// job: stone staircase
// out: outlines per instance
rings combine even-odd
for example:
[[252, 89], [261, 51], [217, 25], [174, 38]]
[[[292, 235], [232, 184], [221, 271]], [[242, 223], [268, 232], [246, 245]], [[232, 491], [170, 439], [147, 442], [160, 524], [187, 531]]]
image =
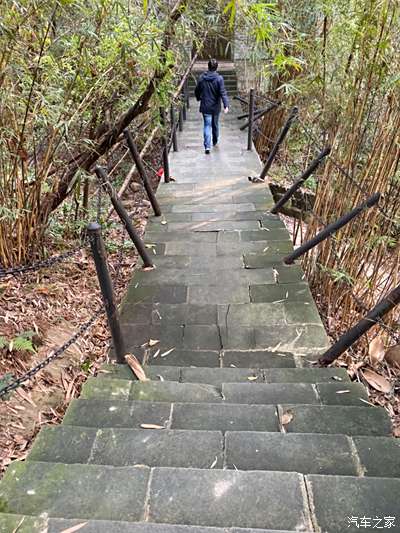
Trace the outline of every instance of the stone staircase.
[[171, 155], [171, 170], [177, 181], [159, 186], [158, 196], [165, 217], [149, 220], [145, 241], [155, 254], [156, 270], [135, 272], [121, 310], [121, 319], [129, 348], [143, 363], [149, 382], [136, 382], [128, 366], [106, 364], [97, 377], [88, 379], [79, 398], [72, 401], [61, 425], [42, 428], [26, 461], [11, 464], [0, 486], [0, 532], [82, 531], [86, 533], [198, 533], [337, 532], [380, 529], [394, 516], [392, 531], [400, 531], [400, 442], [391, 437], [391, 423], [384, 409], [370, 406], [364, 386], [350, 381], [344, 369], [315, 367], [316, 357], [329, 343], [300, 266], [283, 267], [280, 258], [292, 248], [288, 234], [279, 217], [267, 214], [273, 200], [266, 186], [248, 183], [247, 176], [259, 172], [257, 154], [245, 151], [246, 134], [238, 131], [235, 115], [223, 116], [221, 145], [208, 157], [202, 152], [200, 117], [192, 105], [184, 133], [180, 135], [180, 151]]
[[[236, 71], [231, 68], [225, 68], [222, 62], [218, 70], [218, 71], [223, 77], [228, 94], [231, 98], [236, 95], [238, 91], [238, 87]], [[207, 70], [207, 66], [205, 64], [203, 68], [195, 68], [190, 76], [188, 85], [190, 96], [193, 96], [196, 83], [201, 73]]]

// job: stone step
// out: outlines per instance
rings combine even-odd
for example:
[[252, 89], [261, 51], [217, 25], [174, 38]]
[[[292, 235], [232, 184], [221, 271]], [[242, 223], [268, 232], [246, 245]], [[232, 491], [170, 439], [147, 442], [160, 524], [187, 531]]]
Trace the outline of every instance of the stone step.
[[[153, 381], [143, 382], [114, 378], [103, 379], [89, 378], [82, 388], [81, 399], [95, 399], [138, 400], [152, 402], [179, 402], [194, 403], [205, 402], [212, 403], [223, 402], [239, 404], [269, 404], [286, 403], [309, 404], [338, 405], [361, 405], [368, 400], [366, 389], [360, 383], [321, 383], [315, 385], [311, 383], [263, 383], [249, 382], [249, 378], [257, 377], [257, 372], [246, 377], [246, 383], [223, 383], [218, 387], [204, 383], [182, 383], [174, 381]], [[262, 381], [262, 375], [258, 376]]]
[[318, 531], [333, 533], [368, 531], [387, 528], [394, 532], [400, 532], [399, 505], [400, 479], [380, 478], [364, 478], [333, 476], [311, 475], [306, 477], [306, 483], [314, 511]]
[[306, 474], [349, 475], [354, 476], [361, 475], [377, 477], [400, 477], [400, 442], [394, 438], [384, 437], [347, 437], [343, 435], [238, 431], [222, 433], [221, 431], [161, 430], [111, 428], [98, 429], [63, 425], [43, 428], [36, 439], [27, 460], [32, 461], [110, 465], [119, 467], [144, 465], [151, 467], [218, 468], [245, 470], [290, 471]]
[[16, 532], [21, 533], [64, 533], [67, 531], [73, 531], [72, 528], [84, 524], [84, 527], [78, 529], [84, 533], [294, 533], [294, 532], [259, 529], [237, 528], [220, 528], [196, 526], [188, 526], [142, 522], [135, 523], [122, 521], [94, 520], [83, 521], [79, 519], [48, 518], [27, 516], [12, 514], [0, 514], [0, 530], [4, 533], [12, 533]]
[[[95, 520], [116, 521], [117, 525], [108, 531], [130, 531], [124, 523], [119, 530], [119, 522], [133, 522], [139, 532], [158, 523], [157, 533], [164, 524], [171, 524], [171, 532], [179, 532], [178, 523], [210, 527], [234, 528], [227, 531], [238, 532], [237, 527], [254, 528], [258, 531], [269, 531], [262, 528], [296, 531], [311, 530], [313, 522], [317, 530], [331, 533], [356, 532], [360, 529], [388, 528], [399, 532], [398, 511], [398, 495], [400, 491], [400, 479], [386, 478], [366, 478], [343, 476], [307, 475], [304, 479], [300, 474], [285, 472], [233, 471], [161, 468], [122, 468], [88, 465], [70, 465], [35, 462], [19, 462], [11, 465], [0, 485], [0, 496], [3, 508], [8, 514], [1, 517], [2, 531], [33, 531], [41, 525], [45, 525], [49, 516], [53, 533], [63, 531], [60, 526]], [[78, 522], [60, 522], [52, 518], [76, 519]], [[95, 522], [88, 531], [106, 531], [95, 527], [100, 522]], [[23, 515], [28, 515], [25, 524], [21, 523]], [[198, 533], [208, 533], [206, 529], [199, 528]], [[145, 514], [149, 524], [142, 524]], [[307, 487], [307, 499], [304, 481]], [[43, 515], [40, 519], [33, 517]]]
[[165, 430], [106, 428], [99, 429], [61, 425], [42, 428], [27, 459], [32, 461], [91, 464], [118, 466], [133, 466], [202, 468], [223, 468], [223, 462], [224, 438], [222, 432], [214, 431]]
[[294, 473], [264, 472], [247, 472], [216, 470], [133, 467], [114, 467], [91, 465], [70, 465], [28, 461], [11, 464], [0, 486], [0, 496], [3, 506], [8, 513], [19, 513], [34, 516], [44, 514], [50, 517], [140, 522], [146, 518], [149, 522], [221, 527], [265, 528], [286, 530], [311, 529], [302, 476]]
[[255, 405], [224, 403], [180, 403], [108, 400], [96, 399], [79, 399], [71, 402], [64, 417], [63, 424], [67, 425], [96, 428], [141, 428], [149, 424], [171, 429], [218, 431], [254, 431], [275, 432], [281, 429], [289, 433], [345, 434], [355, 436], [391, 436], [391, 422], [384, 408], [375, 407], [300, 405]]
[[[224, 383], [256, 382], [277, 383], [311, 383], [338, 382], [349, 383], [349, 376], [345, 369], [339, 368], [288, 368], [278, 369], [236, 368], [187, 367], [171, 366], [144, 365], [145, 374], [149, 379], [157, 381], [174, 381], [194, 383], [203, 383], [218, 386]], [[97, 377], [101, 379], [108, 379], [112, 378], [132, 380], [136, 379], [132, 371], [128, 365], [107, 364], [102, 367]]]

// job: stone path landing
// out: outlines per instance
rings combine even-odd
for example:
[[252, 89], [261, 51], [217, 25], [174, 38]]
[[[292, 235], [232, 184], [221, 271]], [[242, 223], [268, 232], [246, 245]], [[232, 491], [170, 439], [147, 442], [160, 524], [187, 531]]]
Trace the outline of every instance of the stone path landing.
[[43, 428], [26, 462], [11, 464], [0, 487], [0, 531], [7, 532], [63, 531], [78, 524], [84, 533], [237, 533], [314, 531], [337, 532], [382, 529], [389, 516], [395, 519], [391, 531], [400, 531], [400, 449], [384, 410], [367, 404], [367, 393], [360, 384], [350, 382], [343, 369], [321, 369], [310, 365], [329, 344], [301, 268], [282, 266], [282, 257], [292, 248], [288, 233], [279, 218], [268, 213], [273, 201], [267, 187], [248, 183], [247, 176], [257, 174], [261, 166], [255, 153], [246, 152], [246, 134], [239, 132], [235, 114], [222, 117], [222, 143], [207, 157], [202, 150], [200, 117], [193, 105], [183, 134], [179, 135], [180, 151], [171, 155], [171, 169], [176, 182], [161, 185], [157, 194], [165, 217], [150, 220], [145, 238], [155, 255], [156, 270], [135, 272], [122, 309], [122, 323], [130, 350], [143, 360], [150, 382], [136, 382], [127, 366], [106, 365], [99, 377], [87, 380], [80, 398], [71, 402], [61, 426]]

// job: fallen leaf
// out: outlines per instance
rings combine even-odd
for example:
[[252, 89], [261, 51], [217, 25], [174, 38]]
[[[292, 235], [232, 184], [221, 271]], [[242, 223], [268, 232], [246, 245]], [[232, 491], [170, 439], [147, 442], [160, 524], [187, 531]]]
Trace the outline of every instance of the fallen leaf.
[[377, 390], [386, 393], [390, 393], [392, 389], [390, 382], [384, 377], [371, 370], [367, 369], [362, 372], [362, 374], [365, 379], [368, 383], [370, 385]]
[[281, 418], [281, 421], [282, 425], [287, 425], [293, 420], [294, 416], [292, 411], [288, 410], [289, 411], [284, 412]]
[[250, 381], [254, 381], [258, 379], [258, 377], [256, 376], [249, 376], [246, 378]]
[[165, 429], [165, 426], [163, 426], [155, 424], [150, 424], [142, 423], [144, 424], [140, 424], [140, 427], [144, 429]]
[[383, 360], [385, 356], [385, 348], [381, 336], [376, 336], [371, 342], [369, 345], [369, 355], [371, 363], [374, 367], [375, 365]]
[[342, 381], [342, 378], [338, 376], [333, 376], [330, 378], [336, 381]]
[[335, 392], [337, 393], [335, 394], [341, 394], [350, 393], [350, 390], [340, 390]]
[[392, 366], [400, 368], [400, 345], [397, 345], [390, 347], [386, 352], [384, 357], [387, 362]]
[[77, 531], [83, 527], [88, 523], [86, 522], [84, 522], [71, 527], [62, 531], [61, 533], [73, 533]]
[[160, 349], [159, 349], [154, 353], [153, 358], [156, 358], [160, 353]]
[[167, 221], [166, 220], [162, 220], [161, 223], [162, 225], [166, 225], [167, 223]]
[[210, 469], [213, 469], [216, 465], [218, 461], [218, 457], [216, 456], [214, 461], [213, 462], [210, 467]]
[[149, 381], [142, 366], [134, 355], [130, 354], [126, 354], [125, 358], [129, 366], [132, 370], [140, 382], [141, 381]]
[[165, 357], [170, 354], [174, 349], [175, 351], [175, 347], [173, 348], [172, 348], [169, 350], [165, 352], [160, 355], [161, 358]]
[[159, 340], [150, 339], [148, 343], [148, 344], [150, 347], [154, 346], [160, 342]]

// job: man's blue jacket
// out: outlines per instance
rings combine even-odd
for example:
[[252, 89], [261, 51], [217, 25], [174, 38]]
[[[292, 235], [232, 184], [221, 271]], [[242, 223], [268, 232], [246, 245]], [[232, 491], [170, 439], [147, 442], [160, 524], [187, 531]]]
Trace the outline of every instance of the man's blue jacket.
[[201, 102], [200, 107], [200, 112], [207, 114], [218, 114], [221, 110], [221, 98], [225, 109], [229, 106], [229, 102], [227, 92], [224, 85], [224, 79], [217, 71], [208, 71], [200, 75], [195, 91], [196, 100]]

